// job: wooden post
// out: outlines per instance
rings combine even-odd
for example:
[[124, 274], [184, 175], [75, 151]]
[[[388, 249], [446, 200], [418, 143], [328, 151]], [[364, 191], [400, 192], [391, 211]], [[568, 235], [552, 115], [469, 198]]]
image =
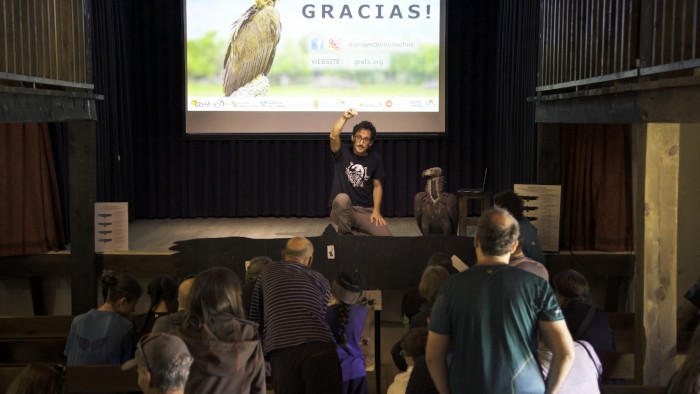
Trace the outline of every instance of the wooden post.
[[96, 200], [96, 128], [95, 121], [83, 121], [67, 122], [68, 133], [70, 191], [70, 243], [71, 253], [70, 260], [71, 282], [71, 313], [75, 315], [86, 312], [90, 309], [97, 306], [97, 270], [94, 240], [94, 204]]
[[636, 241], [635, 306], [636, 325], [635, 356], [635, 380], [637, 384], [665, 386], [675, 372], [676, 342], [676, 315], [678, 183], [680, 136], [680, 124], [664, 123], [650, 123], [637, 132], [637, 167]]

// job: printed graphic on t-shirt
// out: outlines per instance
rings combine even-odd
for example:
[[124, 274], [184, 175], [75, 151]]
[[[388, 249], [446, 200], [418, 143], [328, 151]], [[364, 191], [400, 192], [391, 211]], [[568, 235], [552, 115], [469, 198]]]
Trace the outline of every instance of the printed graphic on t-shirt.
[[368, 169], [360, 164], [355, 164], [351, 161], [348, 167], [346, 168], [345, 173], [349, 182], [356, 188], [362, 188], [365, 181], [369, 180]]
[[82, 337], [83, 336], [78, 336], [77, 339], [79, 347], [83, 350], [90, 350], [94, 352], [102, 348], [109, 340], [108, 336], [91, 341], [90, 339]]

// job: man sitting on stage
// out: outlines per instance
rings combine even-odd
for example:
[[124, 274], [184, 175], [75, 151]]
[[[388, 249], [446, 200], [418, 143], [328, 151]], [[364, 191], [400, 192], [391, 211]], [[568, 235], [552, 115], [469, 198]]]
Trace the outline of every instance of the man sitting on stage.
[[332, 128], [330, 135], [330, 146], [335, 161], [334, 166], [334, 174], [329, 205], [331, 205], [331, 219], [338, 227], [338, 234], [348, 234], [365, 233], [371, 235], [377, 235], [390, 236], [391, 234], [380, 211], [383, 192], [382, 183], [385, 176], [382, 158], [375, 152], [370, 149], [375, 139], [376, 129], [370, 121], [363, 121], [354, 126], [352, 134], [352, 144], [341, 144], [340, 135], [347, 120], [357, 115], [357, 111], [351, 108], [344, 112]]

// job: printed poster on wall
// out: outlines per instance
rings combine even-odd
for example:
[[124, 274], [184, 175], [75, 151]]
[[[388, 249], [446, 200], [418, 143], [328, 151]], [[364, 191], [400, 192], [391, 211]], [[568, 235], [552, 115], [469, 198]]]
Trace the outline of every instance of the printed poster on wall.
[[106, 203], [102, 202], [100, 203], [95, 203], [95, 213], [94, 217], [95, 223], [95, 252], [107, 252], [128, 251], [129, 247], [128, 228], [128, 202], [110, 202]]
[[538, 238], [543, 251], [556, 252], [559, 250], [559, 233], [561, 201], [561, 185], [548, 185], [514, 184], [514, 191], [523, 198], [525, 209], [524, 214], [538, 230]]

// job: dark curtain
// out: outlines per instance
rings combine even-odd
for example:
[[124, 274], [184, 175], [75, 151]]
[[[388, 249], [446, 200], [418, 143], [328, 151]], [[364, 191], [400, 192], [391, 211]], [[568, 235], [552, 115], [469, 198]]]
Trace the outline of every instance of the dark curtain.
[[0, 256], [37, 254], [62, 249], [64, 245], [63, 226], [56, 179], [47, 124], [41, 123], [0, 123]]
[[[327, 140], [184, 140], [184, 110], [183, 5], [181, 1], [93, 0], [93, 58], [96, 92], [105, 95], [105, 101], [98, 106], [98, 200], [103, 201], [129, 201], [132, 218], [156, 218], [290, 216], [322, 217], [329, 215], [328, 200], [332, 175], [332, 162]], [[532, 0], [526, 2], [481, 0], [465, 2], [448, 1], [447, 94], [447, 138], [388, 140], [378, 140], [373, 147], [384, 157], [386, 173], [383, 213], [387, 216], [412, 216], [414, 194], [425, 187], [420, 175], [425, 168], [440, 166], [447, 176], [447, 191], [480, 185], [485, 167], [489, 168], [487, 190], [494, 191], [512, 187], [513, 183], [531, 183], [534, 179], [536, 145], [531, 105], [524, 100], [535, 89], [537, 4]]]
[[577, 250], [627, 251], [632, 249], [633, 221], [631, 199], [630, 136], [629, 125], [613, 124], [564, 124], [561, 129], [562, 202], [561, 235], [561, 249]]
[[536, 95], [535, 89], [537, 74], [537, 61], [539, 2], [535, 0], [502, 0], [499, 13], [498, 46], [495, 84], [496, 90], [495, 128], [494, 143], [491, 144], [492, 160], [497, 166], [494, 172], [489, 171], [497, 188], [491, 190], [498, 191], [504, 188], [512, 189], [515, 183], [532, 184], [536, 179], [537, 132], [535, 124], [535, 103], [527, 103], [527, 98]]

